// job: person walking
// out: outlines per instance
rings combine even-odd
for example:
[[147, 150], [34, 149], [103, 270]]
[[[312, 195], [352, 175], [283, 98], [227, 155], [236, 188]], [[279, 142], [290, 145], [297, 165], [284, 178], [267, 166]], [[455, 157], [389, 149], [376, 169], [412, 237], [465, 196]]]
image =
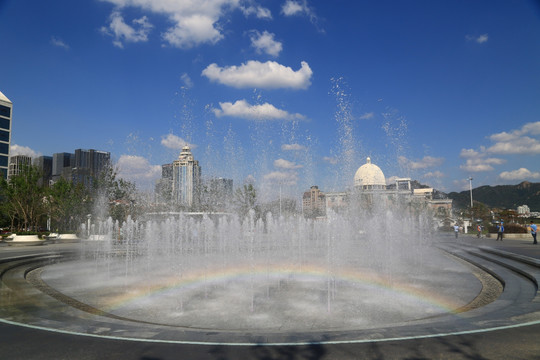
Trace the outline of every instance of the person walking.
[[479, 223], [477, 226], [477, 238], [480, 238], [481, 236], [482, 231], [482, 227]]
[[537, 237], [536, 239], [537, 233], [537, 226], [532, 220], [530, 223], [531, 234], [533, 238], [533, 244], [537, 244]]
[[456, 223], [454, 226], [455, 237], [457, 240], [458, 236], [459, 230], [459, 227]]
[[497, 237], [496, 241], [498, 241], [500, 238], [500, 241], [503, 241], [503, 238], [504, 228], [502, 220], [499, 225], [497, 227]]

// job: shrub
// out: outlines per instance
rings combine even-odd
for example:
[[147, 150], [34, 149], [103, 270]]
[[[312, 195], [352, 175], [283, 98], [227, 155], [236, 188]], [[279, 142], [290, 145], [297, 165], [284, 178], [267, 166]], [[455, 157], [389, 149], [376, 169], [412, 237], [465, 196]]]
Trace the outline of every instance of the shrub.
[[[528, 227], [517, 224], [506, 224], [508, 225], [504, 225], [504, 232], [507, 233], [517, 233], [515, 234], [522, 233], [527, 233], [527, 228]], [[492, 233], [497, 233], [497, 227], [495, 226], [490, 226], [489, 228], [489, 232]]]

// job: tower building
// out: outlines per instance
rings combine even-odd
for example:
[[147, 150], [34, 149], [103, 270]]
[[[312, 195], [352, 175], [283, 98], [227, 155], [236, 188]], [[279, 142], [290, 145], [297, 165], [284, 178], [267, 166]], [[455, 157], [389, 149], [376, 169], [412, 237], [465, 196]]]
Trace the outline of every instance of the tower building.
[[31, 156], [23, 155], [10, 156], [8, 170], [8, 174], [7, 178], [9, 179], [20, 174], [23, 170], [24, 167], [28, 167], [31, 166], [32, 160]]
[[62, 153], [54, 153], [52, 163], [52, 181], [54, 182], [58, 181], [62, 177], [66, 180], [70, 181], [71, 175], [72, 164], [74, 160], [74, 154], [64, 152]]
[[13, 105], [11, 101], [0, 91], [0, 176], [3, 176], [5, 180], [8, 174], [11, 134], [12, 110]]
[[52, 172], [53, 158], [50, 156], [40, 156], [33, 160], [34, 166], [38, 168], [42, 175], [42, 177], [39, 182], [41, 186], [49, 186], [52, 179]]
[[184, 146], [177, 160], [173, 161], [172, 182], [172, 199], [174, 203], [178, 205], [190, 207], [198, 205], [199, 201], [201, 174], [201, 169], [198, 161], [194, 159], [189, 146]]
[[311, 186], [309, 191], [304, 192], [302, 201], [303, 207], [303, 212], [305, 217], [312, 218], [326, 215], [326, 205], [325, 194], [319, 190], [318, 186]]
[[93, 178], [98, 177], [103, 170], [110, 164], [110, 152], [101, 151], [92, 149], [87, 150], [81, 149], [77, 149], [74, 154], [72, 153], [57, 153], [53, 154], [52, 165], [52, 180], [57, 181], [62, 178], [75, 184], [81, 183], [86, 186], [91, 185]]
[[74, 161], [72, 169], [72, 180], [74, 184], [81, 183], [86, 186], [91, 184], [93, 178], [99, 176], [102, 171], [110, 164], [110, 153], [108, 152], [100, 151], [92, 149], [88, 150], [78, 149], [75, 152]]

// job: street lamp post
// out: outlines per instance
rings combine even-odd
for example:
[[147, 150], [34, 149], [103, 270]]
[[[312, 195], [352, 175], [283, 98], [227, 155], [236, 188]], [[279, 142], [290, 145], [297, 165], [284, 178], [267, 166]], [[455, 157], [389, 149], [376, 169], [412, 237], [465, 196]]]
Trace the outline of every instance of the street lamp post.
[[470, 183], [470, 203], [471, 209], [473, 208], [473, 204], [472, 189], [472, 182], [473, 178], [471, 177], [468, 178], [468, 179]]

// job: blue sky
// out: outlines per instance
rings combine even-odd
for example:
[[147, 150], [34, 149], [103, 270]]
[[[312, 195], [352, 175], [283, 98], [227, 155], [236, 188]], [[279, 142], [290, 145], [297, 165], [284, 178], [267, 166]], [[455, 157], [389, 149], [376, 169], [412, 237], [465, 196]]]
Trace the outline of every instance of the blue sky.
[[0, 89], [13, 103], [12, 152], [45, 155], [83, 148], [110, 151], [121, 175], [147, 188], [160, 174], [160, 165], [176, 160], [182, 145], [189, 144], [205, 175], [233, 178], [237, 185], [250, 178], [272, 199], [278, 188], [294, 196], [316, 184], [324, 191], [339, 191], [351, 186], [354, 173], [369, 155], [388, 177], [409, 177], [447, 192], [467, 189], [472, 175], [473, 186], [540, 182], [540, 5], [533, 1], [441, 1], [189, 0], [50, 0], [0, 0], [0, 37], [2, 44]]

